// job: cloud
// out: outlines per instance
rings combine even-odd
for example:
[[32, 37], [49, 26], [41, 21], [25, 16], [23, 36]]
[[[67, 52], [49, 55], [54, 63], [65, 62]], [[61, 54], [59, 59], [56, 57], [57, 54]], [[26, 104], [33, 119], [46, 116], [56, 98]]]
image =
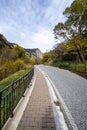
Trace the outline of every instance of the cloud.
[[51, 0], [51, 2], [50, 6], [46, 9], [45, 18], [46, 19], [48, 19], [48, 23], [49, 22], [51, 27], [53, 28], [58, 22], [64, 22], [65, 20], [64, 15], [63, 17], [63, 13], [66, 7], [69, 6], [70, 6], [71, 2], [72, 1], [74, 0], [61, 0], [63, 1], [59, 0]]
[[52, 47], [55, 43], [53, 32], [53, 29], [55, 25], [59, 22], [63, 22], [64, 20], [62, 13], [66, 7], [70, 5], [73, 0], [34, 0], [7, 0], [9, 1], [4, 0], [0, 0], [0, 32], [4, 34], [7, 38], [9, 41], [18, 43], [24, 47], [27, 48], [33, 48], [37, 47], [41, 49], [42, 51], [46, 51], [47, 49], [51, 49]]
[[42, 28], [40, 27], [37, 32], [32, 35], [32, 42], [36, 44], [36, 46], [39, 46], [40, 47], [42, 51], [46, 51], [47, 49], [52, 48], [53, 45], [55, 41], [54, 36], [49, 28]]
[[48, 29], [46, 28], [47, 29], [43, 28], [40, 27], [38, 30], [38, 32], [34, 33], [33, 36], [33, 41], [37, 43], [39, 43], [46, 44], [50, 42], [54, 42], [54, 36], [50, 30], [48, 27]]

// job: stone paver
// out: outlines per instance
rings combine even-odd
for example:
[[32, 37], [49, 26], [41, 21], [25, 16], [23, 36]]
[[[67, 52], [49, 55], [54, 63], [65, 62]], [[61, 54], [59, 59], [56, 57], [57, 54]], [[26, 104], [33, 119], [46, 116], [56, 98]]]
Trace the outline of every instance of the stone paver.
[[27, 106], [25, 110], [21, 120], [17, 128], [17, 130], [56, 130], [56, 124], [55, 126], [54, 116], [53, 114], [51, 101], [47, 85], [43, 75], [41, 73], [37, 68], [36, 71], [36, 76], [37, 74], [36, 79], [35, 86], [29, 101]]

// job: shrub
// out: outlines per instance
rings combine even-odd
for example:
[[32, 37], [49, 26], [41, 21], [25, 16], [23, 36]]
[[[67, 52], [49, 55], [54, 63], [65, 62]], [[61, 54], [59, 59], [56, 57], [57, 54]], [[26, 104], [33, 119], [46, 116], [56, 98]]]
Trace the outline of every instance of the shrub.
[[36, 64], [36, 59], [33, 57], [30, 58], [30, 62], [32, 65]]
[[23, 60], [22, 60], [19, 59], [15, 61], [13, 66], [14, 66], [15, 71], [18, 71], [22, 69], [22, 67], [23, 69], [25, 65]]
[[60, 63], [59, 66], [61, 68], [69, 68], [70, 64], [69, 66], [69, 63], [65, 62], [66, 63]]
[[60, 68], [69, 68], [70, 66], [71, 65], [67, 62], [58, 62], [54, 64], [53, 65]]
[[0, 80], [1, 80], [14, 73], [20, 70], [25, 67], [24, 61], [23, 61], [19, 59], [14, 62], [12, 61], [8, 61], [1, 67], [0, 68]]
[[25, 56], [24, 61], [25, 64], [29, 64], [30, 62], [30, 58], [27, 56]]
[[65, 53], [67, 54], [63, 54], [62, 60], [65, 61], [76, 61], [77, 57], [77, 54], [71, 53]]

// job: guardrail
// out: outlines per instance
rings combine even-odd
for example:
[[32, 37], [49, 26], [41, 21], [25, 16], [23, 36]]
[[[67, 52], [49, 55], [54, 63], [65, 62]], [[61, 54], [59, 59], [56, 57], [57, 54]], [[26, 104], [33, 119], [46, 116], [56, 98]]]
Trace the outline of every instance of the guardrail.
[[24, 93], [30, 82], [33, 76], [34, 72], [34, 68], [32, 68], [31, 71], [22, 77], [18, 79], [8, 86], [2, 90], [0, 92], [0, 129], [1, 129], [8, 119], [9, 117], [13, 117], [14, 113], [13, 112], [14, 109], [18, 103], [22, 96], [24, 96]]

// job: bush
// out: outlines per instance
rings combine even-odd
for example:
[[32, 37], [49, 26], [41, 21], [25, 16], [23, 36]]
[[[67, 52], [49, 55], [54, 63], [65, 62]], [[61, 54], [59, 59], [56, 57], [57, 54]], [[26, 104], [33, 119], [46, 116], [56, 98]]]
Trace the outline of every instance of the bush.
[[65, 62], [67, 63], [60, 63], [59, 66], [61, 68], [69, 68], [70, 67], [69, 63]]
[[77, 57], [77, 54], [71, 53], [65, 53], [67, 54], [63, 54], [62, 60], [65, 61], [76, 61]]
[[20, 70], [25, 67], [25, 65], [23, 61], [19, 59], [14, 62], [12, 61], [8, 61], [1, 67], [0, 68], [0, 80], [1, 80], [14, 73]]
[[30, 58], [30, 62], [32, 65], [36, 64], [36, 59], [33, 57]]
[[0, 80], [2, 80], [5, 76], [4, 77], [5, 73], [5, 72], [3, 68], [0, 68]]
[[71, 65], [67, 62], [56, 62], [56, 63], [51, 65], [61, 68], [69, 68], [70, 66]]
[[13, 66], [14, 66], [15, 71], [18, 71], [22, 69], [23, 67], [24, 69], [25, 63], [24, 65], [24, 61], [19, 59], [20, 60], [17, 60], [15, 61]]
[[25, 64], [29, 64], [30, 62], [30, 58], [27, 56], [25, 56], [24, 61]]

